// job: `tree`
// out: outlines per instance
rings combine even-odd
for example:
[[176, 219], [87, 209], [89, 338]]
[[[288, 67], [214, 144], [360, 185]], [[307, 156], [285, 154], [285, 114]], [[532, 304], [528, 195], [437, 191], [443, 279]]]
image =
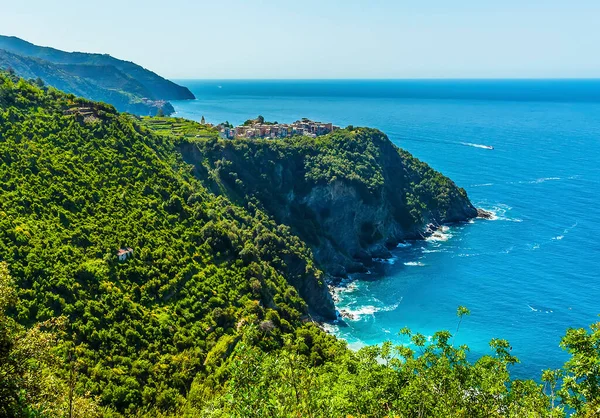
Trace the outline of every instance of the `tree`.
[[164, 117], [165, 115], [164, 111], [162, 107], [158, 108], [156, 113], [156, 117]]
[[459, 321], [457, 325], [456, 333], [458, 333], [462, 320], [463, 316], [468, 315], [470, 315], [470, 310], [464, 306], [459, 306], [457, 309], [457, 316], [459, 319]]
[[559, 345], [570, 353], [571, 357], [565, 364], [563, 370], [563, 383], [558, 393], [565, 404], [576, 412], [576, 416], [589, 417], [600, 415], [600, 321], [590, 326], [590, 331], [583, 329], [569, 329]]

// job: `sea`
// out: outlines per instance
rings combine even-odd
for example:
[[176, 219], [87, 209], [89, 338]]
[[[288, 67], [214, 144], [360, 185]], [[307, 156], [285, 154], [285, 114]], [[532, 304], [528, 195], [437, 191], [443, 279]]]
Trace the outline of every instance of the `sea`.
[[[348, 125], [375, 127], [386, 133], [394, 144], [412, 153], [465, 188], [474, 205], [494, 212], [493, 220], [480, 219], [448, 227], [427, 241], [408, 242], [393, 251], [393, 258], [379, 262], [369, 274], [357, 275], [335, 290], [338, 310], [350, 315], [343, 322], [327, 325], [329, 330], [355, 348], [391, 341], [396, 344], [409, 344], [398, 332], [405, 326], [430, 338], [438, 329], [455, 333], [454, 344], [468, 344], [472, 361], [491, 352], [489, 341], [493, 338], [507, 339], [521, 363], [512, 367], [513, 377], [540, 379], [542, 369], [559, 368], [570, 356], [558, 346], [568, 327], [585, 328], [600, 319], [600, 297], [600, 80], [177, 80], [192, 90], [198, 100], [173, 102], [177, 116], [216, 123], [227, 121], [235, 125], [262, 114], [267, 121], [291, 122], [304, 117], [344, 127]], [[471, 311], [459, 325], [457, 306], [465, 306]]]

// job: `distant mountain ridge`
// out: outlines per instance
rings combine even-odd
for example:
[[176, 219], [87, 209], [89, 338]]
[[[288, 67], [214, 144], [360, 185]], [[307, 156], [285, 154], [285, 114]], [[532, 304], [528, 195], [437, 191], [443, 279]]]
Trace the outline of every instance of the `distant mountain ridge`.
[[45, 83], [64, 91], [93, 100], [106, 102], [113, 105], [119, 110], [144, 115], [154, 115], [161, 109], [166, 115], [175, 111], [168, 100], [179, 100], [196, 99], [190, 90], [164, 78], [134, 63], [117, 59], [106, 54], [67, 52], [48, 47], [41, 47], [18, 38], [0, 35], [0, 68], [12, 68], [18, 76], [29, 79], [41, 78]]

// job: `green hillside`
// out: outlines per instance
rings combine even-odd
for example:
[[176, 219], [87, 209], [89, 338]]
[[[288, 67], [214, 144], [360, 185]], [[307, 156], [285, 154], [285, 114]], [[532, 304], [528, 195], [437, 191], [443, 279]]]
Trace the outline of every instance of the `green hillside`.
[[469, 200], [464, 189], [460, 189], [449, 179], [393, 145], [381, 131], [367, 128], [340, 129], [331, 134], [314, 138], [298, 136], [283, 140], [192, 140], [180, 143], [179, 147], [185, 160], [195, 166], [197, 176], [203, 176], [204, 171], [214, 174], [207, 183], [213, 192], [246, 202], [257, 202], [279, 223], [289, 225], [302, 240], [311, 246], [316, 259], [329, 273], [342, 276], [354, 271], [363, 271], [373, 258], [390, 257], [389, 251], [404, 240], [422, 238], [426, 230], [447, 222], [465, 221], [479, 214]]
[[168, 100], [177, 100], [194, 99], [193, 94], [187, 89], [161, 77], [156, 74], [133, 63], [116, 59], [108, 55], [81, 53], [70, 53], [46, 47], [40, 47], [14, 37], [0, 36], [0, 69], [11, 69], [19, 76], [28, 79], [40, 79], [45, 83], [61, 90], [96, 101], [101, 101], [112, 104], [119, 110], [141, 115], [155, 115], [160, 108], [164, 114], [169, 114], [175, 112]]
[[[566, 404], [591, 417], [599, 404], [598, 331], [572, 330], [562, 343], [574, 355], [563, 371], [565, 377], [560, 400], [553, 395], [559, 373], [544, 374], [545, 387], [532, 381], [511, 380], [509, 367], [516, 362], [505, 340], [493, 340], [490, 354], [473, 363], [466, 360], [467, 347], [453, 347], [450, 332], [438, 332], [431, 340], [403, 329], [407, 346], [368, 348], [353, 353], [312, 321], [336, 316], [325, 281], [328, 272], [321, 269], [299, 225], [279, 224], [276, 206], [268, 207], [262, 184], [247, 185], [257, 169], [240, 170], [234, 159], [247, 154], [248, 164], [303, 161], [303, 174], [293, 189], [324, 187], [339, 180], [365, 190], [351, 196], [361, 204], [375, 196], [392, 209], [408, 203], [406, 226], [422, 224], [424, 215], [451, 219], [454, 208], [472, 208], [464, 192], [442, 176], [393, 147], [383, 135], [373, 130], [346, 131], [314, 143], [296, 139], [271, 146], [264, 141], [226, 144], [212, 137], [167, 134], [201, 127], [178, 120], [143, 121], [119, 113], [111, 106], [80, 99], [0, 73], [0, 416], [34, 417], [57, 416], [164, 416], [257, 417], [434, 416], [439, 417], [562, 416]], [[387, 200], [396, 180], [390, 177], [380, 150], [392, 149], [406, 165], [405, 172], [411, 179], [399, 204]], [[132, 257], [119, 262], [117, 251], [125, 246], [134, 249]], [[240, 173], [238, 188], [223, 173]], [[341, 138], [352, 142], [336, 151]], [[457, 323], [469, 312], [460, 308]], [[371, 153], [357, 152], [365, 146]], [[280, 152], [276, 160], [269, 153]]]
[[[277, 317], [278, 329], [260, 343], [268, 346], [281, 344], [281, 333], [297, 330], [309, 309], [291, 284], [318, 292], [327, 292], [307, 248], [285, 228], [274, 224], [264, 213], [252, 207], [243, 208], [210, 194], [190, 173], [167, 139], [144, 132], [124, 115], [117, 114], [113, 108], [79, 99], [74, 100], [54, 90], [46, 92], [22, 81], [14, 83], [2, 75], [0, 86], [0, 201], [0, 259], [6, 261], [18, 285], [20, 301], [14, 314], [21, 323], [30, 324], [63, 314], [70, 318], [69, 335], [78, 347], [82, 364], [80, 388], [99, 395], [103, 402], [123, 411], [156, 403], [158, 398], [168, 397], [167, 405], [183, 394], [196, 373], [205, 369], [205, 360], [218, 341], [234, 340], [239, 320], [258, 324], [263, 320]], [[134, 248], [135, 256], [126, 263], [118, 263], [115, 252], [124, 245]], [[66, 114], [75, 107], [82, 113]]]

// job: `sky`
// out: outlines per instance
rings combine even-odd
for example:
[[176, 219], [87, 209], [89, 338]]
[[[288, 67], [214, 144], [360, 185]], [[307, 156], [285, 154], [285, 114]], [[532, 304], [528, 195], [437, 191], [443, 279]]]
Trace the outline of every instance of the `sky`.
[[365, 78], [600, 78], [600, 0], [222, 0], [162, 0], [112, 0], [92, 1], [70, 0], [0, 0], [0, 34], [17, 36], [33, 43], [69, 51], [99, 52], [135, 62], [171, 79], [296, 79]]

